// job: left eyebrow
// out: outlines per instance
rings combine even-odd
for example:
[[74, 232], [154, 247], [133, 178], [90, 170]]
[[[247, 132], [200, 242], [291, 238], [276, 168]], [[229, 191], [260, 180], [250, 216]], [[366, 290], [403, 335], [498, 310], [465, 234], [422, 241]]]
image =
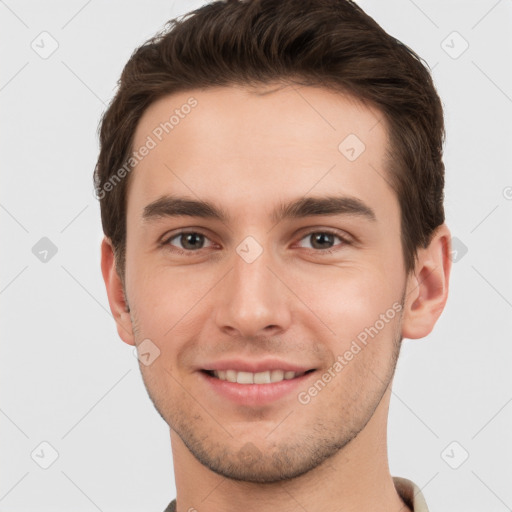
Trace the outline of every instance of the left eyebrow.
[[[291, 202], [278, 205], [271, 214], [271, 220], [276, 224], [285, 219], [294, 219], [318, 216], [333, 216], [337, 215], [360, 216], [375, 223], [376, 217], [373, 209], [357, 198], [348, 196], [322, 196], [320, 197], [307, 197], [298, 199]], [[230, 217], [226, 210], [212, 202], [169, 195], [164, 195], [146, 206], [143, 211], [142, 218], [145, 222], [160, 218], [185, 216], [215, 219], [225, 223], [229, 221]]]
[[286, 219], [292, 219], [316, 216], [332, 216], [339, 215], [360, 216], [375, 223], [376, 217], [374, 210], [357, 198], [348, 196], [327, 196], [325, 197], [307, 197], [285, 204], [280, 205], [272, 214], [271, 218], [276, 223]]

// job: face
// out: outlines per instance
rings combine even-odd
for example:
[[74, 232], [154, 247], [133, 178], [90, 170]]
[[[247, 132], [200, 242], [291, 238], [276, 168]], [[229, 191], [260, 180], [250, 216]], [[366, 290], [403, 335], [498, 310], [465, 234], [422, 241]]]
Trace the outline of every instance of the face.
[[[132, 172], [127, 199], [126, 291], [133, 331], [122, 338], [151, 354], [140, 367], [147, 391], [159, 413], [199, 462], [212, 470], [229, 478], [266, 483], [294, 477], [309, 471], [351, 442], [370, 420], [392, 378], [400, 345], [402, 314], [407, 285], [400, 236], [400, 211], [397, 197], [386, 180], [385, 157], [388, 136], [381, 114], [349, 98], [318, 87], [267, 88], [263, 95], [242, 87], [224, 87], [173, 94], [154, 103], [145, 113], [136, 130], [133, 148], [154, 145]], [[167, 133], [160, 127], [179, 108], [179, 119]]]

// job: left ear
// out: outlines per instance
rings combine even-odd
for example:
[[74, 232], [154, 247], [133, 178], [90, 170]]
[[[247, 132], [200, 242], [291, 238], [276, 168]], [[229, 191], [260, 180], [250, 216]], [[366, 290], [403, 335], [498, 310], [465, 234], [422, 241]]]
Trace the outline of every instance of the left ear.
[[414, 271], [408, 276], [402, 328], [402, 334], [403, 338], [415, 339], [427, 336], [432, 330], [444, 308], [448, 297], [449, 283], [451, 268], [451, 233], [444, 223], [435, 230], [428, 248], [419, 248], [417, 260]]

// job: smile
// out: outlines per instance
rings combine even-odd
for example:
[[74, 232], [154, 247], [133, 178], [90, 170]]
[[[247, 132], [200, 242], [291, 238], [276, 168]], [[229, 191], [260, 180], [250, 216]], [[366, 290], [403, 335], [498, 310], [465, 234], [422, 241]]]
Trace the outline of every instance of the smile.
[[279, 369], [269, 370], [255, 373], [244, 371], [239, 371], [232, 369], [226, 370], [212, 370], [206, 371], [208, 374], [221, 380], [240, 384], [268, 384], [294, 379], [314, 370], [309, 370], [305, 372], [301, 372], [287, 371]]
[[210, 397], [214, 400], [219, 398], [235, 404], [250, 407], [260, 407], [287, 398], [295, 397], [298, 390], [305, 388], [310, 380], [315, 378], [316, 370], [298, 371], [278, 369], [258, 371], [259, 372], [240, 371], [232, 369], [203, 370], [196, 373], [202, 377], [202, 381], [206, 386], [204, 392], [206, 397]]

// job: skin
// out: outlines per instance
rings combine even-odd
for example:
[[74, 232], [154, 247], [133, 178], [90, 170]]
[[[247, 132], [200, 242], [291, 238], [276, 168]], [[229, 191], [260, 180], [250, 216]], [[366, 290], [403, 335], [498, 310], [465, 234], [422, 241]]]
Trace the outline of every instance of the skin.
[[[167, 96], [150, 105], [137, 126], [133, 148], [139, 148], [155, 128], [192, 95], [199, 103], [132, 171], [127, 198], [127, 235], [125, 291], [117, 272], [110, 240], [102, 242], [102, 269], [110, 306], [122, 341], [137, 346], [146, 338], [157, 346], [161, 354], [149, 365], [139, 364], [146, 388], [161, 417], [169, 424], [176, 480], [178, 511], [257, 511], [409, 511], [397, 494], [388, 467], [386, 434], [391, 385], [401, 338], [421, 338], [429, 334], [446, 304], [450, 269], [450, 232], [444, 224], [437, 229], [428, 248], [419, 250], [416, 269], [406, 276], [400, 240], [400, 210], [396, 195], [385, 179], [386, 126], [379, 112], [348, 97], [317, 87], [263, 87], [257, 93], [245, 87], [224, 87], [188, 91]], [[307, 390], [351, 345], [364, 328], [372, 325], [394, 304], [403, 304], [402, 310], [307, 404], [299, 403], [296, 391], [262, 407], [236, 404], [213, 391], [196, 369], [203, 364], [230, 356], [258, 360], [269, 355], [316, 370], [298, 391]], [[343, 195], [360, 199], [375, 212], [375, 222], [358, 215], [326, 215], [274, 222], [269, 215], [275, 206], [304, 196]], [[143, 208], [166, 193], [220, 204], [230, 216], [227, 222], [212, 219], [181, 217], [142, 220]], [[341, 141], [352, 132], [367, 146], [357, 159], [351, 162], [337, 149]], [[263, 253], [249, 264], [235, 250], [248, 235], [258, 241]], [[337, 229], [351, 244], [334, 237], [317, 244], [312, 234]], [[189, 244], [175, 233], [181, 228], [205, 235]]]

